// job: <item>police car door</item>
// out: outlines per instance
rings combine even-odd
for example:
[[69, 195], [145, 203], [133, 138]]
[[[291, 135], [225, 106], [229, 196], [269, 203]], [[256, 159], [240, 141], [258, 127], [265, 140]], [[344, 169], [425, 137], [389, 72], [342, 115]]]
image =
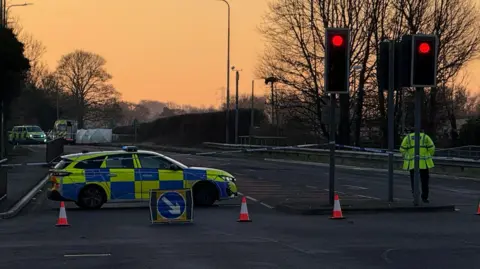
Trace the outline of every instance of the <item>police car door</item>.
[[135, 190], [134, 164], [133, 154], [123, 153], [125, 154], [108, 155], [105, 164], [105, 168], [109, 169], [109, 177], [111, 196], [111, 200], [133, 200], [138, 197], [140, 190]]
[[141, 181], [142, 187], [142, 199], [149, 199], [149, 193], [151, 189], [160, 189], [164, 190], [171, 189], [183, 189], [183, 170], [171, 170], [171, 163], [167, 160], [157, 155], [142, 153], [139, 154], [137, 154], [139, 163], [141, 167], [137, 172], [136, 177]]

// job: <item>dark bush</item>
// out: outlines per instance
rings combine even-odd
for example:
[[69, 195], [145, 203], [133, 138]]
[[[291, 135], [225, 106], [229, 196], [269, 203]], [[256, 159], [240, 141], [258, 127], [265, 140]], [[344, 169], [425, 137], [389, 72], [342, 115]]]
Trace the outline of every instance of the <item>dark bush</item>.
[[[225, 111], [216, 112], [181, 115], [158, 119], [152, 122], [139, 124], [137, 132], [138, 142], [151, 142], [163, 145], [183, 145], [187, 146], [198, 145], [205, 141], [212, 142], [225, 143]], [[249, 135], [250, 128], [251, 110], [242, 108], [239, 112], [239, 127], [238, 136]], [[235, 110], [230, 111], [230, 142], [234, 143]], [[133, 126], [116, 127], [113, 132], [117, 134], [134, 134]], [[262, 111], [255, 110], [254, 120], [255, 125], [259, 125], [266, 120], [265, 116]]]

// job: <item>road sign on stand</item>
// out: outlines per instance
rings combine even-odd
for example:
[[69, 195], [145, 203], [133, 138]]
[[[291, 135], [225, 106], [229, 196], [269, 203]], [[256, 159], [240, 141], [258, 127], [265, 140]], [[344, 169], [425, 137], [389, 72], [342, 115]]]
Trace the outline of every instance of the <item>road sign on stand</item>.
[[150, 192], [150, 217], [152, 223], [178, 223], [193, 222], [193, 198], [191, 189], [163, 190], [152, 189]]

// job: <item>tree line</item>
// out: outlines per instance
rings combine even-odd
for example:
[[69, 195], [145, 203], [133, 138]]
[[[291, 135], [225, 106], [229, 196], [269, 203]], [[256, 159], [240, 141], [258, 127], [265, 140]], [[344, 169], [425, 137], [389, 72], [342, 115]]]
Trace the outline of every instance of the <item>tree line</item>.
[[112, 76], [106, 69], [106, 59], [95, 53], [83, 50], [76, 50], [62, 56], [54, 70], [50, 70], [43, 60], [43, 56], [46, 51], [46, 47], [29, 33], [25, 32], [19, 22], [14, 20], [9, 24], [12, 28], [3, 28], [0, 36], [1, 62], [1, 98], [4, 103], [8, 129], [15, 125], [36, 124], [47, 130], [53, 127], [55, 119], [73, 119], [78, 121], [80, 128], [112, 128], [116, 126], [131, 125], [133, 121], [146, 122], [162, 117], [181, 114], [207, 112], [215, 108], [199, 108], [192, 106], [181, 106], [171, 102], [166, 103], [157, 101], [143, 100], [138, 103], [123, 101], [121, 95], [111, 82]]
[[[425, 90], [422, 105], [422, 127], [437, 141], [444, 141], [446, 147], [459, 144], [459, 120], [474, 116], [480, 112], [478, 96], [466, 89], [462, 79], [464, 66], [477, 56], [480, 48], [479, 15], [478, 10], [471, 0], [277, 0], [271, 1], [259, 30], [267, 42], [266, 49], [257, 67], [257, 76], [264, 77], [272, 76], [278, 79], [274, 103], [280, 113], [283, 126], [288, 126], [288, 122], [303, 123], [296, 128], [325, 139], [329, 137], [328, 123], [323, 119], [328, 110], [329, 98], [323, 91], [323, 64], [325, 27], [345, 27], [351, 29], [351, 65], [350, 94], [340, 96], [338, 102], [340, 111], [337, 138], [337, 142], [341, 144], [367, 145], [372, 143], [378, 146], [387, 146], [387, 121], [386, 92], [379, 91], [376, 73], [376, 64], [380, 41], [387, 39], [398, 39], [404, 34], [413, 34], [420, 33], [437, 35], [439, 39], [438, 64], [438, 87]], [[395, 135], [397, 144], [402, 134], [414, 126], [413, 89], [403, 88], [395, 93]], [[284, 134], [293, 130], [284, 128]]]

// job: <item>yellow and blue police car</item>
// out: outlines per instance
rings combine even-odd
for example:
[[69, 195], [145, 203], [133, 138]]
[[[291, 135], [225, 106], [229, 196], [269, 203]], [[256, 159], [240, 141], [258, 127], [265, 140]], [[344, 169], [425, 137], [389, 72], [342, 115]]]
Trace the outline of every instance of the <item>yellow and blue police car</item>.
[[229, 172], [211, 168], [189, 167], [174, 159], [152, 151], [139, 150], [133, 146], [125, 146], [121, 150], [94, 152], [86, 152], [61, 156], [59, 161], [50, 172], [49, 179], [52, 185], [48, 192], [48, 199], [56, 201], [74, 201], [80, 208], [95, 209], [101, 208], [105, 202], [121, 202], [137, 200], [148, 200], [151, 189], [171, 190], [189, 188], [193, 190], [194, 205], [212, 205], [218, 200], [230, 199], [237, 196], [237, 187], [235, 183], [236, 179]]
[[14, 126], [12, 130], [9, 133], [9, 142], [13, 144], [28, 144], [47, 143], [47, 137], [43, 130], [39, 126], [29, 125], [25, 125], [23, 126]]

